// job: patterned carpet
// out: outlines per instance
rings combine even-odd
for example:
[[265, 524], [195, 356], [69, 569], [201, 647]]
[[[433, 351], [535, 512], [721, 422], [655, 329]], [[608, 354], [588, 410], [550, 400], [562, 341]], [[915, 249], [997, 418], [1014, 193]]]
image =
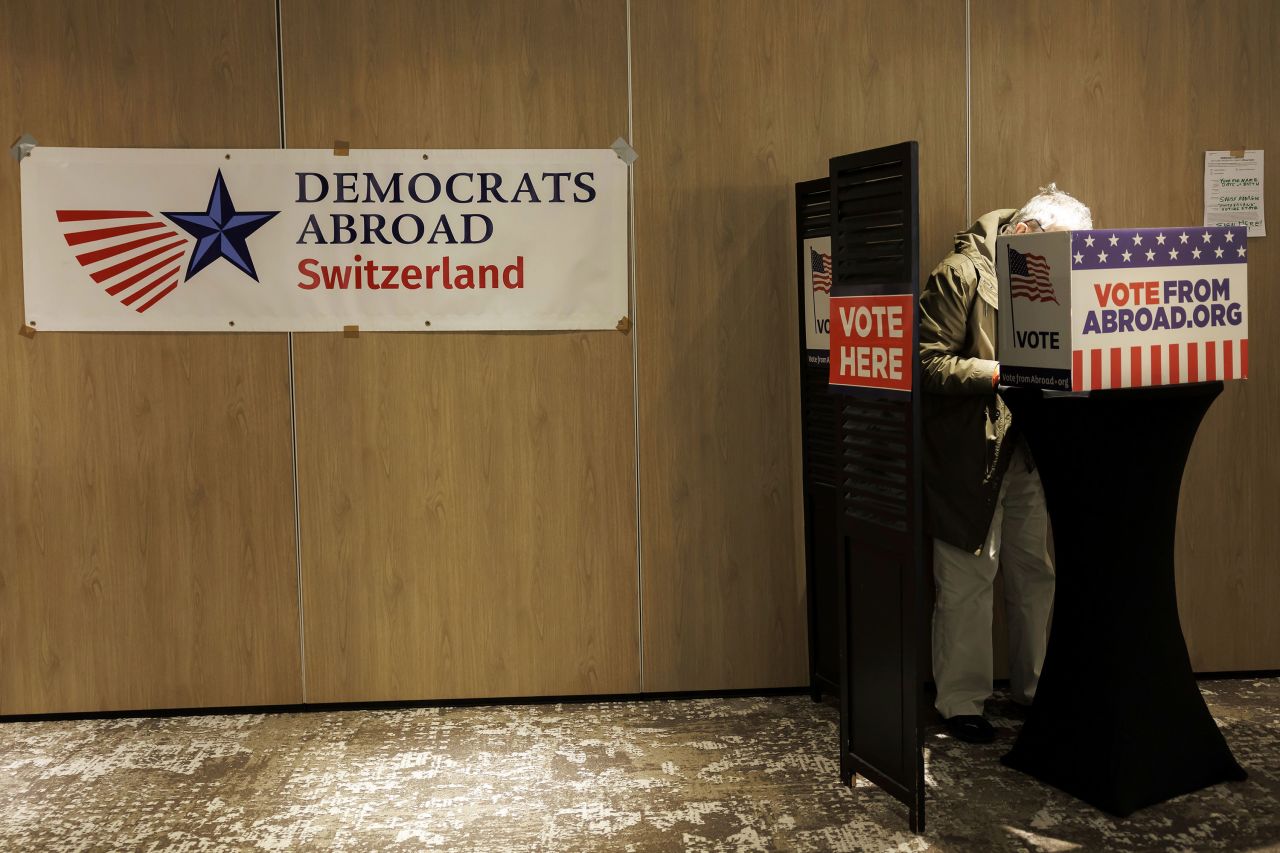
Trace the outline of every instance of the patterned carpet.
[[919, 838], [906, 831], [904, 808], [865, 781], [853, 790], [837, 784], [835, 710], [802, 697], [746, 698], [0, 723], [0, 842], [0, 850], [213, 850], [718, 851], [1258, 850], [1280, 846], [1280, 679], [1204, 682], [1205, 696], [1250, 780], [1191, 794], [1119, 821], [998, 764], [1018, 725], [1000, 714], [1010, 706], [998, 698], [990, 707], [1002, 738], [990, 747], [964, 746], [936, 732], [928, 745], [929, 833]]

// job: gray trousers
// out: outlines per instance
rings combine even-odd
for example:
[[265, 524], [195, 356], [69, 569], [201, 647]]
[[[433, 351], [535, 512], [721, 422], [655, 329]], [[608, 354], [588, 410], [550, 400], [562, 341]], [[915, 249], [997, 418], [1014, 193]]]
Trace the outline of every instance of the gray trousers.
[[934, 544], [934, 571], [937, 593], [933, 617], [932, 662], [938, 691], [936, 709], [945, 717], [983, 713], [983, 701], [991, 695], [993, 679], [992, 639], [993, 583], [998, 567], [1003, 565], [1011, 690], [1014, 700], [1028, 705], [1033, 700], [1043, 661], [1054, 592], [1054, 569], [1047, 548], [1048, 518], [1039, 474], [1030, 467], [1030, 454], [1019, 440], [1001, 487], [995, 514], [983, 548], [975, 555], [935, 539]]

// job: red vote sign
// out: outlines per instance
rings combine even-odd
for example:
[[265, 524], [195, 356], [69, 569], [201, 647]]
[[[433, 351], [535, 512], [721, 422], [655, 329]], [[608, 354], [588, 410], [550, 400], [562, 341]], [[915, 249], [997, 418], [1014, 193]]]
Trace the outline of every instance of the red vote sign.
[[830, 298], [830, 353], [829, 384], [841, 386], [910, 391], [914, 353], [912, 349], [914, 298], [908, 295], [834, 296]]

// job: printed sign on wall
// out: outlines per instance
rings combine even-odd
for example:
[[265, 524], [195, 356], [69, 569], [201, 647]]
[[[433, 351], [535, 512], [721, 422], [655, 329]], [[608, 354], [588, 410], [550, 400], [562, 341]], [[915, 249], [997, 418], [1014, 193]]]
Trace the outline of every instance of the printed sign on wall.
[[1040, 233], [998, 239], [997, 268], [1000, 290], [998, 349], [1002, 383], [1082, 391], [1246, 378], [1248, 371], [1247, 245], [1245, 228], [1199, 226]]
[[830, 318], [829, 304], [832, 281], [831, 237], [825, 236], [805, 239], [803, 251], [806, 285], [805, 292], [806, 344], [808, 363], [812, 365], [826, 364], [829, 360], [830, 340], [829, 336]]
[[628, 312], [627, 167], [613, 150], [353, 151], [342, 157], [329, 150], [78, 149], [37, 147], [21, 163], [25, 317], [38, 330], [203, 331], [337, 330], [348, 324], [372, 330], [614, 329]]
[[1204, 226], [1246, 226], [1248, 237], [1265, 237], [1264, 184], [1264, 150], [1206, 151], [1204, 173]]
[[912, 344], [914, 323], [914, 297], [907, 295], [837, 296], [830, 298], [831, 349], [829, 379], [830, 385], [910, 392], [915, 355]]

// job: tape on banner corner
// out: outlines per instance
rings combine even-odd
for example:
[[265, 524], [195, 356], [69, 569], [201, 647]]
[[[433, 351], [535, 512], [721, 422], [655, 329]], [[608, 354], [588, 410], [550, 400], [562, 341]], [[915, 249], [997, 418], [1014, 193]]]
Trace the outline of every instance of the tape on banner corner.
[[357, 325], [344, 325], [343, 330], [343, 334], [345, 338], [358, 338], [360, 335], [360, 327]]
[[36, 336], [37, 330], [29, 324], [23, 324], [18, 331], [20, 335], [27, 338], [32, 339]]
[[1244, 158], [1246, 149], [1240, 148], [1242, 149], [1231, 149], [1229, 153], [1232, 158]]
[[31, 154], [32, 149], [38, 145], [37, 141], [34, 137], [27, 133], [23, 133], [10, 148], [10, 154], [16, 161], [20, 161]]
[[618, 137], [610, 147], [625, 164], [630, 165], [637, 160], [639, 155], [631, 145], [622, 137]]
[[629, 316], [625, 316], [619, 320], [616, 326], [617, 330], [625, 334], [631, 330], [632, 324]]
[[349, 156], [350, 150], [349, 142], [345, 140], [335, 140], [333, 146], [333, 154], [336, 156]]

